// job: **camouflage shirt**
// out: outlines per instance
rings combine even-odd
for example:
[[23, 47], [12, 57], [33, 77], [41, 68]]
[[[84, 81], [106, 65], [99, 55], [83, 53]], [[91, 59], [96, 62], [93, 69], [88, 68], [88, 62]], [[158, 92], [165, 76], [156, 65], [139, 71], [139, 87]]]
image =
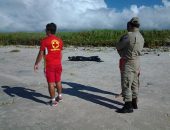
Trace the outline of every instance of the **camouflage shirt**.
[[122, 57], [128, 60], [133, 60], [137, 59], [140, 54], [141, 56], [141, 52], [143, 48], [144, 44], [144, 39], [140, 32], [139, 33], [139, 29], [135, 29], [133, 32], [129, 32], [125, 35], [121, 37], [119, 41], [116, 45], [116, 48], [120, 56], [121, 57]]

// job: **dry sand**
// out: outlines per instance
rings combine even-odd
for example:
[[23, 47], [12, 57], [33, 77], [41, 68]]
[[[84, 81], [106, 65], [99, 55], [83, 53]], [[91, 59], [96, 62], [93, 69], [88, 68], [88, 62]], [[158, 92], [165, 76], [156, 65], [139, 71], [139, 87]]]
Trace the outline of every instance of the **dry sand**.
[[[116, 108], [121, 108], [123, 103], [121, 98], [115, 98], [115, 95], [121, 93], [120, 84], [120, 77], [118, 65], [119, 56], [114, 48], [75, 48], [73, 47], [65, 48], [63, 52], [63, 73], [62, 77], [63, 85], [63, 94], [64, 102], [59, 103], [57, 107], [52, 107], [45, 104], [49, 100], [49, 96], [46, 81], [43, 75], [43, 63], [40, 64], [40, 69], [38, 73], [33, 73], [33, 66], [38, 52], [38, 48], [10, 47], [1, 47], [0, 50], [0, 130], [115, 130], [170, 130], [170, 52], [150, 52], [146, 51], [148, 54], [141, 56], [141, 68], [139, 104], [139, 109], [134, 111], [134, 113], [126, 114], [120, 114], [115, 112]], [[75, 55], [88, 56], [98, 55], [104, 62], [99, 63], [87, 61], [85, 62], [80, 61], [78, 62], [68, 61], [68, 56], [77, 56]], [[9, 52], [12, 50], [19, 50], [19, 52]]]

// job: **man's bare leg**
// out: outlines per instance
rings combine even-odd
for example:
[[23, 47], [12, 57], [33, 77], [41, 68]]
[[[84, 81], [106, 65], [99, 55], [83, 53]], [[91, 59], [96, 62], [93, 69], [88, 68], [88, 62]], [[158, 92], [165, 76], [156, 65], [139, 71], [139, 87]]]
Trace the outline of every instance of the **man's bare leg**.
[[51, 99], [55, 98], [55, 84], [53, 83], [48, 83], [48, 88]]
[[62, 99], [62, 94], [61, 96], [62, 92], [62, 87], [61, 80], [60, 82], [56, 82], [56, 86], [55, 86], [57, 90], [58, 94], [57, 98], [56, 99], [57, 101], [61, 101]]
[[48, 83], [48, 88], [51, 99], [51, 104], [52, 106], [56, 106], [57, 104], [57, 102], [55, 100], [55, 83]]

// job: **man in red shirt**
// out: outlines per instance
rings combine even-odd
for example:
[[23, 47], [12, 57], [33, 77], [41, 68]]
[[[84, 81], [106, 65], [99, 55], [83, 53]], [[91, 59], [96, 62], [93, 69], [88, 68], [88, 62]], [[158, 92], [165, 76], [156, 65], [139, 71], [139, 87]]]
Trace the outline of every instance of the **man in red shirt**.
[[[40, 48], [36, 61], [34, 67], [34, 71], [38, 70], [39, 66], [38, 65], [41, 60], [42, 60], [43, 56], [44, 56], [45, 58], [45, 73], [48, 84], [49, 93], [51, 98], [50, 104], [52, 105], [50, 106], [56, 106], [59, 101], [62, 100], [62, 95], [61, 97], [62, 89], [61, 81], [62, 65], [62, 55], [63, 43], [61, 39], [55, 36], [57, 26], [53, 23], [50, 23], [46, 25], [46, 34], [47, 36], [41, 41]], [[57, 89], [58, 95], [55, 99], [55, 88]], [[44, 55], [44, 51], [46, 51], [47, 49], [47, 53], [45, 56]]]

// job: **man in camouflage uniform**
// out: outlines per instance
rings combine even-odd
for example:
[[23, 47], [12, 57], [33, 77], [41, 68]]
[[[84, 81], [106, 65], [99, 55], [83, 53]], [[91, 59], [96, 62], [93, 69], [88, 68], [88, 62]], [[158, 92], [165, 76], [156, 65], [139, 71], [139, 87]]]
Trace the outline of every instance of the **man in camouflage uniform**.
[[140, 69], [139, 61], [139, 57], [143, 48], [144, 44], [144, 39], [140, 32], [139, 31], [139, 26], [140, 26], [138, 17], [133, 17], [127, 24], [127, 29], [128, 33], [126, 35], [122, 36], [118, 43], [116, 44], [116, 48], [121, 58], [120, 59], [121, 80], [122, 94], [123, 98], [125, 103], [122, 109], [118, 109], [117, 112], [122, 113], [129, 113], [133, 112], [133, 109], [137, 109], [137, 102], [139, 83], [139, 67]]

